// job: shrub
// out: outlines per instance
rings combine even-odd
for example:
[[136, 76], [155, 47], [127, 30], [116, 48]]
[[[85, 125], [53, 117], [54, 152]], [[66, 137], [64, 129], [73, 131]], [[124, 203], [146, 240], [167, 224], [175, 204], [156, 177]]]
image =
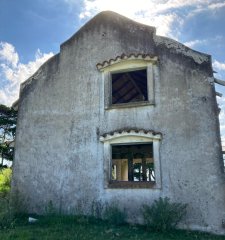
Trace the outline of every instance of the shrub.
[[151, 206], [145, 205], [144, 205], [142, 210], [144, 219], [148, 229], [152, 229], [158, 231], [165, 231], [170, 230], [176, 227], [177, 225], [185, 215], [186, 213], [187, 204], [177, 203], [171, 203], [169, 198], [165, 197], [167, 198], [159, 198], [159, 199], [154, 201], [154, 202]]
[[9, 168], [5, 168], [0, 170], [0, 196], [4, 196], [3, 197], [7, 195], [10, 190], [11, 180], [12, 170]]
[[12, 228], [14, 226], [15, 222], [15, 220], [12, 209], [11, 209], [9, 201], [8, 196], [4, 196], [6, 197], [0, 197], [0, 229]]
[[10, 207], [9, 194], [11, 181], [11, 177], [12, 171], [10, 168], [1, 168], [0, 171], [0, 229], [10, 228], [14, 226], [15, 220], [13, 212], [11, 206]]
[[126, 215], [125, 211], [121, 211], [117, 206], [113, 205], [114, 206], [106, 206], [105, 209], [103, 216], [104, 219], [110, 223], [116, 225], [122, 225], [126, 223]]

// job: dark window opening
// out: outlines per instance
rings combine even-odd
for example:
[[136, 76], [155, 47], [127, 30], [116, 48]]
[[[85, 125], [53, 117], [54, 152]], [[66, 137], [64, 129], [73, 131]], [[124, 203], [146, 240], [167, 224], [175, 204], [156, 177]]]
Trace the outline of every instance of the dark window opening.
[[111, 75], [112, 81], [112, 104], [116, 104], [127, 103], [133, 102], [148, 101], [147, 80], [147, 70], [145, 69], [141, 69], [143, 70], [139, 70], [127, 72], [115, 73]]
[[144, 181], [155, 182], [154, 162], [153, 157], [153, 143], [147, 143], [145, 144], [140, 144], [118, 145], [112, 145], [112, 165], [111, 180], [118, 181], [129, 181], [142, 182]]

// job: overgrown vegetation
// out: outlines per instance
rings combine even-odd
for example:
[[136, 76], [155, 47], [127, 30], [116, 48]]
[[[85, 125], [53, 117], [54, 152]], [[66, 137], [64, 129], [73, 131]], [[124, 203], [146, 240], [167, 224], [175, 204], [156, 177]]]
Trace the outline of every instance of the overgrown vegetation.
[[[29, 223], [28, 220], [29, 215], [17, 215], [16, 212], [11, 209], [8, 194], [10, 187], [10, 183], [11, 169], [3, 169], [0, 174], [0, 239], [9, 240], [16, 239], [20, 240], [36, 239], [61, 240], [72, 239], [87, 240], [91, 239], [96, 240], [106, 240], [118, 239], [125, 240], [168, 240], [172, 239], [177, 240], [190, 240], [194, 239], [203, 240], [225, 240], [225, 237], [212, 235], [204, 233], [194, 232], [175, 230], [167, 232], [163, 231], [146, 231], [146, 226], [130, 225], [126, 223], [126, 213], [118, 208], [116, 204], [104, 206], [104, 204], [98, 202], [93, 203], [92, 212], [93, 217], [81, 216], [67, 216], [58, 214], [51, 201], [50, 201], [46, 208], [45, 216], [31, 216], [36, 218], [39, 220], [34, 223]], [[174, 227], [184, 213], [185, 205], [170, 203], [169, 199], [160, 199], [151, 206], [145, 206], [143, 209], [148, 212], [150, 208], [161, 213], [165, 217], [166, 221], [171, 221], [171, 218], [167, 217], [170, 212], [174, 216], [172, 219], [173, 225]], [[145, 214], [145, 220], [152, 219], [153, 218]], [[157, 227], [153, 230], [159, 230], [159, 226], [157, 223]], [[178, 215], [174, 214], [178, 211]], [[20, 206], [16, 206], [18, 207], [17, 212]]]
[[17, 115], [17, 111], [16, 111], [12, 108], [0, 104], [0, 154], [1, 160], [0, 167], [6, 167], [6, 165], [4, 165], [4, 159], [11, 161], [13, 160], [14, 148], [14, 142], [16, 130]]
[[103, 219], [110, 223], [110, 224], [119, 225], [124, 225], [126, 222], [126, 217], [127, 219], [126, 213], [123, 209], [123, 211], [119, 209], [116, 205], [112, 205], [114, 206], [106, 206], [105, 211], [104, 209]]
[[10, 228], [14, 226], [14, 218], [11, 207], [10, 208], [9, 195], [11, 179], [11, 176], [12, 172], [10, 168], [2, 168], [4, 169], [0, 169], [0, 229]]
[[168, 231], [175, 228], [177, 225], [185, 215], [186, 214], [187, 204], [175, 203], [170, 202], [170, 199], [166, 197], [167, 198], [160, 198], [157, 200], [155, 200], [153, 204], [149, 206], [150, 205], [144, 205], [142, 210], [143, 212], [143, 216], [148, 229], [150, 230], [163, 231]]
[[88, 217], [65, 216], [51, 217], [38, 217], [38, 222], [30, 224], [27, 222], [27, 218], [20, 219], [20, 222], [17, 221], [14, 228], [10, 229], [6, 229], [0, 230], [0, 239], [8, 240], [12, 240], [16, 239], [20, 240], [37, 240], [41, 239], [46, 240], [69, 240], [67, 239], [76, 240], [113, 240], [117, 239], [124, 240], [194, 240], [224, 240], [225, 238], [222, 236], [217, 236], [204, 233], [184, 231], [158, 232], [148, 232], [144, 227], [140, 226], [125, 225], [121, 226], [116, 226], [100, 220], [95, 222], [90, 221]]
[[7, 229], [13, 227], [15, 223], [15, 219], [14, 212], [11, 206], [10, 201], [9, 194], [11, 182], [12, 169], [8, 168], [6, 163], [4, 163], [4, 160], [12, 161], [14, 153], [14, 142], [16, 129], [17, 113], [14, 109], [0, 104], [0, 229]]
[[0, 170], [0, 197], [4, 197], [9, 193], [10, 189], [11, 180], [12, 170], [9, 168], [3, 168], [1, 169]]
[[4, 196], [6, 197], [0, 197], [0, 229], [4, 229], [13, 228], [15, 224], [15, 218], [12, 209], [11, 209], [8, 196]]

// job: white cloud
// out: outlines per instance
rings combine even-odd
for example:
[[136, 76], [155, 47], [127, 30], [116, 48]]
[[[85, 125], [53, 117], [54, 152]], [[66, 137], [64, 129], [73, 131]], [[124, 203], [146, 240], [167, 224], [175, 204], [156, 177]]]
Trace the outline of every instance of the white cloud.
[[220, 124], [221, 138], [223, 146], [225, 146], [225, 97], [221, 97], [223, 98], [217, 98], [217, 103], [218, 101], [219, 106], [221, 109], [219, 116]]
[[4, 61], [8, 64], [12, 65], [12, 67], [16, 67], [18, 63], [19, 59], [19, 57], [16, 51], [15, 50], [14, 46], [6, 42], [0, 42], [0, 60]]
[[[83, 0], [83, 7], [80, 14], [80, 19], [87, 19], [91, 17], [99, 12], [106, 10], [110, 10], [126, 16], [135, 20], [139, 22], [154, 26], [157, 28], [157, 34], [167, 36], [171, 36], [176, 38], [179, 34], [178, 29], [186, 19], [192, 17], [198, 13], [204, 11], [213, 11], [217, 9], [221, 8], [225, 6], [224, 0], [157, 0], [140, 0], [136, 1], [128, 0]], [[71, 6], [76, 5], [77, 0], [63, 0]], [[188, 13], [187, 11], [186, 7], [190, 8]], [[186, 10], [183, 12], [178, 10]]]
[[0, 87], [0, 104], [11, 105], [18, 98], [19, 94], [19, 90], [20, 84], [28, 78], [47, 60], [54, 55], [52, 52], [46, 54], [41, 52], [39, 49], [37, 50], [33, 61], [31, 61], [26, 64], [24, 64], [19, 61], [19, 57], [13, 45], [9, 43], [4, 42], [0, 42], [0, 74], [1, 78]]
[[198, 39], [192, 40], [188, 42], [185, 42], [184, 44], [189, 47], [192, 48], [199, 46], [201, 46], [211, 44], [219, 44], [217, 43], [223, 41], [223, 36], [219, 35], [215, 35], [217, 36], [206, 38], [208, 39]]
[[[220, 86], [216, 86], [219, 91], [219, 92], [223, 93], [223, 97], [220, 98], [219, 96], [217, 99], [217, 101], [221, 110], [219, 115], [220, 125], [221, 138], [223, 146], [225, 146], [225, 96], [224, 87]], [[214, 60], [212, 66], [213, 64], [213, 69], [219, 72], [220, 73], [216, 74], [219, 78], [224, 76], [221, 74], [224, 73], [225, 73], [225, 62], [220, 62], [216, 60]]]
[[225, 7], [225, 2], [219, 2], [217, 3], [211, 3], [209, 6], [209, 8], [214, 10], [215, 9], [221, 8]]
[[207, 44], [209, 40], [203, 39], [204, 40], [195, 39], [197, 40], [188, 41], [190, 42], [185, 42], [184, 45], [189, 46], [187, 47], [193, 48], [198, 45], [202, 45]]
[[[173, 38], [176, 38], [175, 33], [172, 33], [172, 26], [176, 21], [178, 25], [182, 23], [182, 21], [178, 15], [174, 13], [163, 14], [155, 15], [150, 14], [152, 13], [147, 12], [144, 14], [136, 14], [137, 15], [133, 16], [133, 19], [141, 23], [149, 25], [156, 27], [158, 36], [159, 35], [166, 36], [173, 36]], [[178, 23], [179, 21], [180, 19], [180, 23]]]
[[[99, 12], [106, 10], [110, 10], [126, 16], [135, 20], [139, 22], [153, 26], [157, 27], [157, 33], [160, 35], [171, 35], [172, 23], [176, 22], [177, 24], [182, 22], [179, 16], [174, 13], [166, 12], [164, 11], [168, 9], [167, 2], [163, 1], [153, 1], [145, 0], [133, 1], [132, 4], [130, 0], [122, 0], [124, 1], [116, 0], [112, 1], [108, 0], [96, 0], [92, 1], [88, 0], [84, 0], [84, 5], [83, 9], [80, 14], [80, 18], [88, 18], [94, 15]], [[71, 4], [75, 1], [72, 0], [65, 0]], [[174, 1], [170, 1], [172, 6]]]
[[[216, 13], [216, 11], [224, 7], [225, 7], [225, 5], [224, 0], [220, 0], [206, 1], [203, 0], [203, 1], [200, 0], [198, 4], [195, 4], [193, 3], [193, 8], [190, 12], [187, 17], [187, 20], [192, 17], [195, 16], [200, 13], [208, 11], [211, 11], [212, 13]], [[192, 2], [194, 2], [195, 1], [190, 1]]]
[[225, 71], [225, 62], [223, 63], [224, 62], [220, 62], [216, 60], [213, 61], [213, 66], [214, 70], [219, 71]]

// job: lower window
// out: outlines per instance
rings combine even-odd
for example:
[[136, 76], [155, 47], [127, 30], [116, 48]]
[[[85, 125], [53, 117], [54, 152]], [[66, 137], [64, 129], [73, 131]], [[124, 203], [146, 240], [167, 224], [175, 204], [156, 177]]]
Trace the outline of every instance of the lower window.
[[103, 167], [104, 173], [104, 187], [107, 188], [142, 188], [161, 189], [160, 157], [160, 143], [162, 139], [162, 133], [151, 130], [139, 129], [135, 129], [121, 129], [101, 135], [99, 140], [103, 143], [104, 163]]
[[153, 158], [153, 142], [149, 143], [145, 143], [125, 144], [112, 145], [112, 154], [111, 158], [112, 160], [111, 181], [116, 182], [116, 181], [139, 182], [150, 182], [154, 183], [155, 181], [154, 159]]

